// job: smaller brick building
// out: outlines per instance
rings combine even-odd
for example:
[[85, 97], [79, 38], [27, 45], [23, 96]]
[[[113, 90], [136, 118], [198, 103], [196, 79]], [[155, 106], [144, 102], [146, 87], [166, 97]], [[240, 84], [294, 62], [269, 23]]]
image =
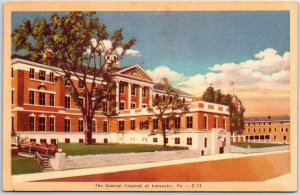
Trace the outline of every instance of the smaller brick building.
[[233, 142], [257, 142], [266, 143], [264, 142], [271, 143], [290, 143], [290, 117], [288, 116], [268, 116], [266, 117], [251, 117], [245, 118], [245, 129], [243, 130], [241, 135], [237, 136], [233, 136], [232, 139]]

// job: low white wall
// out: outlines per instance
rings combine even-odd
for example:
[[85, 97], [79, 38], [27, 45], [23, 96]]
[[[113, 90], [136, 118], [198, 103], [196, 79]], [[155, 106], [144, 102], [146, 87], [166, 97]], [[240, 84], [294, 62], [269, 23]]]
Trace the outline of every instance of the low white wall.
[[244, 148], [231, 145], [231, 153], [260, 153], [269, 152], [278, 151], [289, 150], [290, 148], [290, 146], [289, 145], [281, 146], [276, 146], [260, 148]]

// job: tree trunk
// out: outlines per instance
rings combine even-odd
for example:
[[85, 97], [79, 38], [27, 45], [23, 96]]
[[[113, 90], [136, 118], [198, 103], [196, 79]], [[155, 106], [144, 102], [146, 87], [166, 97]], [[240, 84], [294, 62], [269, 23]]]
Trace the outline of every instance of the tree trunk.
[[87, 120], [85, 123], [85, 144], [89, 145], [92, 144], [92, 123], [91, 125], [92, 121], [91, 123], [92, 120]]

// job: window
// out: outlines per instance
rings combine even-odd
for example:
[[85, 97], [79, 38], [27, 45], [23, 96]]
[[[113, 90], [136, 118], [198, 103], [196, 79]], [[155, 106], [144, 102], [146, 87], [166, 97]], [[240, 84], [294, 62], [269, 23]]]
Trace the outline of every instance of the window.
[[168, 144], [168, 138], [165, 138], [165, 143]]
[[34, 91], [30, 91], [29, 94], [29, 102], [30, 104], [34, 104]]
[[70, 132], [70, 119], [64, 119], [64, 128], [65, 126], [64, 131], [66, 132]]
[[106, 138], [104, 138], [104, 143], [108, 143], [108, 139]]
[[281, 132], [285, 131], [283, 130], [285, 129], [281, 128]]
[[183, 98], [183, 103], [185, 103], [185, 98]]
[[125, 86], [124, 85], [120, 85], [119, 88], [119, 92], [120, 94], [124, 94], [125, 90]]
[[271, 122], [269, 122], [269, 125], [271, 125]]
[[14, 70], [15, 69], [11, 68], [11, 76], [13, 79], [14, 75]]
[[143, 128], [143, 121], [140, 121], [140, 130], [144, 129]]
[[132, 85], [131, 88], [131, 95], [134, 96], [136, 95], [136, 91], [135, 86]]
[[30, 120], [29, 125], [29, 131], [34, 131], [35, 127], [35, 117], [34, 116], [30, 116], [29, 119]]
[[193, 118], [194, 117], [190, 116], [185, 117], [187, 118], [187, 128], [193, 128]]
[[193, 138], [189, 137], [187, 139], [187, 145], [192, 145], [192, 139]]
[[35, 72], [33, 68], [30, 68], [30, 72], [29, 77], [32, 79], [34, 79], [34, 72]]
[[96, 139], [93, 138], [92, 141], [92, 143], [96, 143]]
[[83, 120], [79, 120], [78, 123], [78, 130], [79, 132], [83, 132]]
[[153, 119], [153, 127], [154, 131], [156, 129], [158, 129], [158, 119]]
[[157, 138], [153, 138], [153, 142], [155, 143], [159, 141], [158, 140]]
[[226, 120], [227, 119], [223, 118], [223, 122], [222, 127], [225, 131], [226, 129]]
[[65, 85], [65, 86], [70, 87], [71, 85], [69, 81], [70, 80], [65, 79], [65, 83], [64, 81]]
[[150, 122], [147, 121], [143, 122], [143, 129], [149, 129], [149, 123]]
[[54, 106], [54, 96], [55, 98], [54, 94], [50, 94], [50, 100], [49, 104], [50, 106]]
[[146, 108], [148, 106], [146, 104], [142, 104], [142, 108]]
[[79, 80], [78, 85], [79, 88], [83, 88], [84, 87], [83, 82], [82, 80]]
[[167, 118], [163, 118], [163, 125], [165, 129], [169, 129], [169, 119]]
[[288, 132], [288, 128], [286, 128], [286, 132]]
[[163, 102], [165, 102], [166, 98], [165, 94], [164, 96], [163, 94]]
[[255, 134], [256, 130], [255, 127], [253, 131]]
[[135, 103], [131, 103], [131, 109], [135, 109], [136, 105]]
[[142, 88], [142, 97], [145, 98], [146, 98], [147, 89], [146, 88]]
[[274, 140], [278, 139], [277, 138], [275, 134], [274, 136]]
[[66, 138], [65, 141], [65, 143], [70, 143], [70, 139], [68, 138]]
[[214, 128], [217, 128], [218, 126], [218, 118], [216, 116], [214, 119]]
[[30, 143], [36, 143], [36, 139], [30, 139]]
[[124, 121], [119, 121], [119, 131], [124, 131]]
[[50, 123], [50, 126], [49, 131], [54, 132], [55, 130], [55, 118], [54, 117], [50, 117], [49, 119]]
[[204, 116], [204, 129], [208, 129], [208, 122], [207, 121], [208, 117], [206, 116]]
[[286, 136], [284, 134], [283, 139], [284, 140], [286, 140]]
[[39, 117], [39, 131], [45, 131], [45, 121], [46, 121], [45, 117]]
[[207, 138], [205, 138], [204, 141], [204, 146], [206, 149], [207, 145]]
[[278, 131], [276, 130], [278, 129], [274, 128], [274, 132]]
[[52, 72], [50, 72], [49, 80], [50, 82], [54, 82], [54, 73]]
[[44, 143], [46, 144], [47, 143], [46, 139], [40, 139], [40, 142], [41, 144]]
[[39, 72], [39, 79], [41, 80], [45, 80], [45, 71], [41, 70]]
[[108, 132], [108, 122], [107, 121], [103, 121], [103, 132]]
[[83, 143], [84, 142], [83, 139], [79, 139], [79, 143]]
[[82, 106], [84, 103], [84, 98], [83, 97], [79, 97], [78, 100], [78, 106]]
[[45, 105], [45, 93], [40, 92], [39, 95], [39, 105]]
[[173, 99], [173, 97], [171, 95], [169, 98], [169, 103], [172, 103]]
[[92, 132], [96, 132], [96, 120], [93, 120], [92, 123]]
[[176, 137], [178, 138], [175, 138], [175, 144], [180, 144], [180, 138]]
[[12, 89], [11, 94], [11, 103], [14, 104], [14, 91]]
[[159, 99], [159, 95], [157, 93], [155, 96], [156, 101], [157, 100]]
[[131, 120], [130, 122], [130, 126], [131, 130], [135, 130], [135, 120]]
[[65, 108], [68, 108], [69, 110], [70, 106], [70, 96], [65, 96]]
[[11, 120], [12, 124], [11, 122], [12, 131], [14, 132], [14, 117], [11, 117], [12, 121]]
[[107, 112], [108, 111], [107, 106], [107, 102], [105, 102], [107, 101], [103, 102], [103, 112]]
[[181, 120], [180, 117], [176, 117], [175, 120], [175, 129], [180, 129], [181, 124]]
[[125, 102], [121, 101], [119, 104], [119, 110], [124, 110], [125, 108]]
[[271, 128], [269, 128], [269, 132], [271, 132]]

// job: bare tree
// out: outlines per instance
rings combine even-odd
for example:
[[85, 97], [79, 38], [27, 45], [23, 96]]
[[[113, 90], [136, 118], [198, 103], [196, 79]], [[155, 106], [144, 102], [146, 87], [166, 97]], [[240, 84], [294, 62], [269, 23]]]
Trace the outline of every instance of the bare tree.
[[153, 107], [148, 107], [148, 111], [152, 113], [160, 124], [161, 130], [161, 132], [163, 136], [163, 144], [165, 148], [167, 143], [166, 141], [167, 133], [169, 133], [168, 130], [173, 129], [173, 128], [175, 124], [175, 120], [177, 117], [181, 118], [185, 113], [189, 112], [190, 104], [190, 103], [183, 102], [180, 98], [179, 94], [179, 90], [172, 87], [168, 83], [164, 85], [164, 90], [165, 96], [161, 97], [155, 98], [153, 102]]

